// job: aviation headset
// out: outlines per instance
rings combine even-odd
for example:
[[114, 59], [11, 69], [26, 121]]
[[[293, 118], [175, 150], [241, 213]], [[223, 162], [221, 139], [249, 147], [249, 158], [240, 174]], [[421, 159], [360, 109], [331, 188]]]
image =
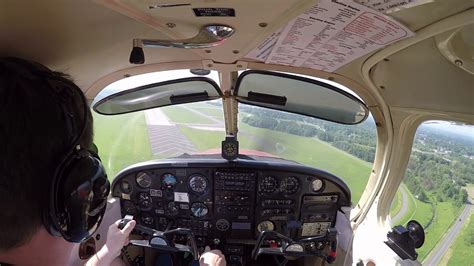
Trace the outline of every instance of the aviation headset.
[[[57, 236], [62, 236], [66, 241], [79, 243], [93, 235], [100, 224], [105, 213], [110, 186], [105, 170], [102, 165], [100, 159], [96, 153], [80, 146], [79, 142], [85, 131], [88, 123], [87, 102], [80, 88], [60, 75], [37, 63], [17, 58], [0, 58], [0, 63], [13, 70], [23, 78], [44, 81], [59, 93], [59, 104], [63, 112], [71, 145], [55, 170], [50, 188], [48, 204], [43, 210], [43, 224], [50, 234]], [[75, 125], [75, 118], [70, 108], [74, 102], [73, 91], [80, 96], [83, 108], [83, 122], [77, 134]]]

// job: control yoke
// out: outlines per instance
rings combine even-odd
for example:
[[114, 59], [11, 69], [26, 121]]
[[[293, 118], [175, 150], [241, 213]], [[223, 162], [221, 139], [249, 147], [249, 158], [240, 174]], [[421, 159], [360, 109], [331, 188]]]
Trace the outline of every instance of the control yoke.
[[[135, 233], [149, 238], [142, 240], [130, 240], [130, 244], [132, 245], [155, 249], [165, 252], [188, 252], [192, 254], [195, 260], [199, 260], [199, 255], [198, 250], [195, 239], [194, 234], [191, 229], [185, 228], [179, 228], [168, 230], [164, 232], [158, 231], [148, 227], [136, 224], [133, 230], [134, 234]], [[187, 236], [187, 245], [178, 244], [173, 242], [171, 237], [176, 235], [182, 235]], [[120, 229], [124, 228], [127, 223], [134, 219], [132, 215], [126, 215], [119, 224]]]
[[[337, 231], [334, 227], [327, 231], [326, 235], [304, 238], [296, 241], [286, 236], [274, 231], [262, 231], [252, 252], [252, 259], [256, 260], [259, 255], [262, 254], [281, 255], [287, 257], [296, 257], [296, 258], [308, 256], [317, 256], [324, 257], [328, 263], [333, 263], [336, 257], [337, 241]], [[329, 246], [329, 253], [328, 255], [325, 246]]]

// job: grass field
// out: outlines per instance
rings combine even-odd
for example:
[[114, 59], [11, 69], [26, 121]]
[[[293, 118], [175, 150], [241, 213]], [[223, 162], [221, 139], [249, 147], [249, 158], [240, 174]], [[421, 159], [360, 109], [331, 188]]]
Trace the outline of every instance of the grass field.
[[224, 117], [223, 112], [221, 107], [217, 107], [207, 104], [203, 104], [205, 103], [202, 104], [193, 106], [192, 108], [207, 115], [212, 117], [223, 121], [224, 119]]
[[470, 216], [462, 228], [461, 232], [455, 240], [453, 244], [448, 252], [449, 256], [449, 261], [448, 259], [447, 265], [474, 265], [473, 255], [474, 253], [474, 245], [470, 245], [470, 246], [466, 244], [465, 240], [467, 233], [467, 228], [474, 228], [474, 221], [472, 213], [473, 213], [471, 209], [471, 214]]
[[195, 146], [200, 152], [212, 149], [220, 148], [220, 143], [225, 137], [225, 132], [217, 131], [212, 131], [195, 129], [181, 124], [180, 129], [183, 133]]
[[[263, 151], [287, 159], [294, 160], [301, 163], [323, 169], [340, 177], [347, 183], [351, 190], [353, 202], [356, 203], [359, 199], [364, 189], [371, 170], [371, 165], [330, 145], [315, 138], [302, 137], [266, 129], [251, 127], [240, 122], [239, 127], [240, 131], [239, 140], [241, 149], [251, 149]], [[224, 137], [224, 133], [195, 129], [181, 125], [182, 132], [189, 138], [200, 151], [218, 147], [220, 142]]]
[[209, 119], [204, 116], [198, 114], [190, 111], [181, 106], [169, 106], [161, 109], [166, 115], [169, 119], [170, 120], [176, 123], [183, 123], [204, 124], [213, 124], [213, 122]]
[[[460, 213], [461, 209], [455, 206], [450, 202], [440, 202], [436, 204], [434, 210], [431, 204], [418, 200], [406, 189], [408, 196], [408, 206], [405, 215], [398, 220], [393, 220], [391, 225], [406, 225], [409, 220], [417, 220], [425, 229], [426, 236], [425, 237], [425, 245], [416, 251], [419, 253], [418, 260], [423, 261], [429, 253], [443, 237], [443, 236], [449, 229], [452, 224]], [[427, 227], [426, 227], [433, 215], [433, 211], [435, 211], [435, 216], [432, 223]], [[393, 215], [397, 214], [394, 211]], [[400, 194], [399, 198], [401, 198]]]
[[[474, 245], [468, 245], [465, 241], [468, 233], [468, 229], [473, 230], [474, 226], [474, 210], [471, 208], [471, 213], [468, 217], [466, 222], [461, 230], [461, 232], [455, 240], [453, 244], [450, 248], [446, 257], [446, 261], [442, 261], [442, 264], [445, 263], [448, 265], [468, 265], [473, 266], [474, 264], [473, 256], [474, 252]], [[474, 184], [469, 184], [464, 188], [468, 191], [471, 202], [474, 202]]]
[[[419, 254], [418, 260], [423, 261], [429, 253], [443, 237], [445, 233], [449, 230], [453, 222], [455, 222], [460, 213], [461, 208], [456, 207], [450, 202], [438, 202], [435, 207], [435, 211], [436, 215], [432, 224], [429, 228], [425, 229], [425, 244], [419, 249], [417, 251]], [[422, 219], [426, 219], [427, 213], [423, 214], [423, 211], [421, 211], [417, 214], [415, 214], [414, 219], [419, 221], [423, 226]]]
[[119, 171], [128, 166], [135, 163], [148, 160], [152, 157], [144, 113], [140, 112], [133, 113], [116, 116], [105, 116], [97, 114], [93, 111], [94, 125], [94, 141], [98, 148], [101, 159], [107, 171], [109, 179], [112, 180]]

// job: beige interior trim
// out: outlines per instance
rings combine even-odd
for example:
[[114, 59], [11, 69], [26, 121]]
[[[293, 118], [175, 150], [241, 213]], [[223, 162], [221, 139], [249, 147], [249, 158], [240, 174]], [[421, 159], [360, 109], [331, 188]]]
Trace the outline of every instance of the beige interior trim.
[[364, 81], [369, 82], [371, 81], [370, 76], [370, 69], [378, 63], [384, 59], [397, 52], [424, 40], [448, 31], [474, 23], [474, 8], [470, 8], [462, 12], [439, 21], [417, 31], [415, 36], [400, 41], [394, 44], [389, 46], [377, 53], [368, 58], [364, 63], [362, 67], [362, 74], [364, 78]]
[[474, 57], [472, 56], [474, 53], [474, 46], [467, 43], [461, 37], [463, 30], [470, 31], [466, 28], [471, 27], [471, 33], [474, 28], [474, 23], [467, 26], [458, 28], [452, 31], [441, 34], [435, 37], [438, 48], [441, 53], [445, 58], [456, 66], [464, 70], [474, 76]]
[[[364, 204], [360, 213], [359, 223], [364, 220], [365, 216], [375, 200], [377, 194], [382, 193], [393, 186], [388, 187], [387, 184], [388, 175], [394, 171], [401, 171], [401, 169], [392, 168], [391, 165], [396, 165], [399, 163], [397, 158], [397, 164], [386, 165], [392, 159], [391, 156], [395, 155], [401, 158], [401, 154], [394, 153], [394, 135], [395, 131], [390, 110], [388, 106], [379, 92], [369, 72], [377, 63], [403, 49], [441, 33], [472, 23], [474, 20], [474, 7], [467, 10], [432, 24], [416, 32], [415, 36], [396, 43], [384, 49], [368, 58], [362, 65], [361, 74], [368, 87], [379, 101], [384, 118], [383, 120], [387, 123], [386, 127], [387, 139], [384, 145], [386, 148], [383, 154], [377, 152], [373, 169], [380, 173], [370, 178], [369, 182], [362, 196], [362, 201]], [[393, 180], [389, 183], [401, 183], [400, 176], [397, 181]], [[379, 210], [389, 205], [378, 205]], [[387, 203], [386, 199], [380, 203]], [[379, 219], [382, 213], [378, 213]], [[413, 123], [403, 124], [406, 126]]]
[[412, 150], [412, 146], [416, 132], [419, 126], [424, 122], [432, 120], [437, 120], [461, 122], [468, 124], [473, 124], [474, 116], [461, 113], [435, 112], [429, 110], [395, 107], [391, 109], [394, 119], [394, 126], [395, 130], [394, 139], [394, 146], [392, 154], [395, 155], [392, 160], [390, 167], [394, 171], [390, 171], [380, 193], [379, 201], [377, 206], [379, 223], [389, 223], [388, 217], [390, 209], [389, 207], [404, 177], [405, 172]]

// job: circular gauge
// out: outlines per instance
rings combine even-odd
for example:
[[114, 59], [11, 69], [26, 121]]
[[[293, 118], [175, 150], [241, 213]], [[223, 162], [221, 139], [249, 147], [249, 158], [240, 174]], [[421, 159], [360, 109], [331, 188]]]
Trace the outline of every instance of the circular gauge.
[[311, 182], [311, 187], [314, 192], [317, 192], [321, 190], [323, 186], [324, 183], [323, 182], [321, 179], [316, 179]]
[[141, 220], [144, 224], [149, 226], [153, 225], [154, 220], [152, 216], [149, 214], [145, 213], [141, 215]]
[[138, 185], [142, 188], [148, 188], [151, 186], [152, 180], [151, 176], [148, 174], [144, 172], [139, 172], [136, 176], [136, 181]]
[[220, 219], [216, 221], [216, 227], [218, 230], [223, 232], [228, 230], [230, 227], [230, 222], [225, 219]]
[[146, 209], [146, 208], [150, 208], [152, 204], [152, 200], [150, 195], [147, 193], [143, 192], [139, 194], [139, 202], [140, 206]]
[[132, 187], [128, 181], [126, 180], [122, 180], [120, 184], [120, 188], [123, 193], [128, 194], [131, 192], [132, 192]]
[[122, 204], [122, 208], [125, 214], [130, 215], [135, 215], [137, 212], [136, 206], [131, 202], [129, 201], [123, 201]]
[[194, 216], [199, 218], [202, 217], [206, 216], [208, 212], [208, 210], [207, 206], [203, 203], [199, 202], [196, 202], [191, 205], [191, 211]]
[[168, 214], [173, 216], [178, 214], [179, 211], [178, 206], [175, 202], [169, 202], [167, 206], [167, 212]]
[[285, 193], [286, 194], [293, 194], [297, 192], [299, 188], [299, 180], [295, 177], [291, 176], [286, 178], [281, 182], [280, 187], [281, 192]]
[[267, 220], [259, 223], [257, 227], [258, 232], [260, 233], [264, 231], [273, 231], [275, 227], [273, 223], [273, 222]]
[[199, 193], [203, 193], [207, 188], [207, 182], [206, 178], [200, 175], [194, 175], [190, 177], [189, 182], [189, 186], [193, 192]]
[[234, 140], [227, 140], [223, 142], [222, 147], [222, 155], [224, 159], [232, 160], [238, 157], [239, 150], [238, 143], [238, 142]]
[[163, 189], [172, 190], [175, 186], [177, 183], [177, 179], [173, 174], [167, 173], [162, 176], [162, 187]]
[[278, 186], [278, 182], [277, 179], [271, 176], [266, 176], [262, 181], [260, 185], [260, 191], [264, 192], [265, 193], [271, 193], [275, 192]]

